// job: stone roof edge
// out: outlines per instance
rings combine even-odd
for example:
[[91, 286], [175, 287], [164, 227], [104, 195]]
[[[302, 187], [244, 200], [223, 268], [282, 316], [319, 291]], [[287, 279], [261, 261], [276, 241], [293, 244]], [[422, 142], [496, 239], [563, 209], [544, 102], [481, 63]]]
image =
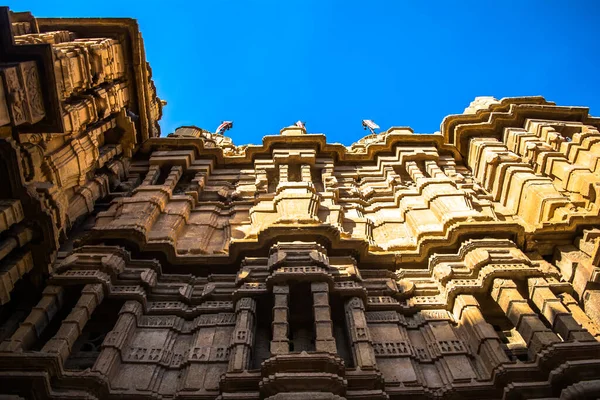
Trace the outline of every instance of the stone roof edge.
[[280, 143], [289, 145], [291, 141], [311, 146], [316, 145], [320, 152], [335, 154], [339, 162], [371, 161], [378, 153], [393, 152], [394, 146], [405, 144], [421, 144], [429, 143], [435, 145], [439, 150], [451, 153], [460, 160], [461, 156], [454, 147], [445, 143], [441, 134], [428, 134], [400, 133], [396, 131], [406, 131], [406, 127], [392, 127], [386, 131], [385, 142], [368, 144], [364, 153], [352, 153], [346, 146], [336, 143], [327, 143], [325, 135], [320, 133], [295, 136], [265, 135], [261, 145], [248, 145], [244, 147], [242, 155], [225, 155], [222, 148], [205, 148], [201, 138], [162, 137], [148, 139], [142, 146], [142, 150], [149, 152], [156, 148], [194, 148], [197, 156], [201, 154], [209, 154], [216, 158], [218, 164], [244, 164], [251, 163], [258, 155], [269, 154], [273, 147]]
[[468, 149], [468, 141], [471, 136], [486, 137], [494, 137], [502, 133], [504, 128], [514, 126], [522, 126], [524, 120], [529, 118], [546, 119], [554, 119], [580, 122], [600, 127], [600, 118], [590, 116], [588, 107], [557, 106], [554, 102], [549, 102], [540, 96], [531, 96], [529, 97], [514, 97], [504, 98], [484, 108], [479, 109], [474, 113], [452, 115], [445, 117], [441, 125], [441, 133], [444, 138], [445, 143], [455, 147], [464, 157]]

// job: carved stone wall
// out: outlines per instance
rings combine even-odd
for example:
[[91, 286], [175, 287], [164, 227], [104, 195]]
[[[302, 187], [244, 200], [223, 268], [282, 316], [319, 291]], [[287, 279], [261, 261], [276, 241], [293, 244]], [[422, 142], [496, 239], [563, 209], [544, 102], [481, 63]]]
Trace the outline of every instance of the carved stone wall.
[[36, 19], [28, 13], [0, 11], [2, 43], [0, 67], [0, 398], [166, 399], [458, 399], [575, 399], [600, 397], [600, 227], [598, 195], [600, 184], [600, 122], [581, 107], [560, 107], [540, 97], [478, 98], [460, 115], [448, 116], [436, 134], [415, 134], [408, 128], [395, 128], [363, 138], [349, 147], [327, 143], [325, 136], [294, 126], [282, 129], [279, 135], [265, 136], [261, 145], [236, 146], [228, 137], [188, 125], [161, 138], [158, 124], [164, 103], [157, 96], [135, 21], [123, 19]]

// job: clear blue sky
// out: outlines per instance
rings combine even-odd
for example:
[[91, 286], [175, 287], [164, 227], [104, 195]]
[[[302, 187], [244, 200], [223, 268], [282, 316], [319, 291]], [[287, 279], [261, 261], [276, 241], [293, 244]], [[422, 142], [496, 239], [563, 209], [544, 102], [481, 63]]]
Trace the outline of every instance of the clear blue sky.
[[238, 0], [157, 1], [109, 0], [96, 1], [74, 0], [9, 0], [8, 5], [15, 11], [29, 10], [39, 17], [130, 17], [138, 19], [160, 97], [168, 101], [162, 123], [163, 135], [182, 125], [196, 125], [213, 131], [221, 120], [234, 119], [234, 129], [228, 132], [236, 144], [259, 143], [263, 135], [272, 134], [300, 119], [306, 121], [309, 132], [326, 134], [329, 141], [350, 144], [366, 134], [361, 127], [361, 119], [373, 119], [384, 129], [393, 126], [411, 126], [417, 133], [437, 132], [444, 115], [459, 113], [478, 95], [491, 95], [497, 97], [540, 95], [561, 105], [582, 105], [590, 107], [592, 115], [600, 112], [600, 1], [564, 1], [416, 1]]

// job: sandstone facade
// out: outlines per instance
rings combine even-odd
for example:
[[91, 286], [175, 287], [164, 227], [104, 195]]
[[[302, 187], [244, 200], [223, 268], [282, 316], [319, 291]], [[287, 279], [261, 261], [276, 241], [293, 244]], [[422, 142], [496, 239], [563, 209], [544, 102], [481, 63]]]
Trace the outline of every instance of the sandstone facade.
[[590, 117], [586, 107], [561, 107], [540, 97], [478, 98], [461, 114], [445, 117], [438, 134], [415, 134], [410, 128], [395, 128], [364, 138], [349, 147], [327, 143], [325, 136], [292, 125], [264, 138], [261, 146], [237, 146], [227, 137], [194, 127], [182, 127], [162, 138], [158, 124], [164, 103], [157, 97], [137, 23], [127, 19], [45, 19], [0, 8], [0, 398], [107, 399], [571, 399], [600, 398], [600, 119]]

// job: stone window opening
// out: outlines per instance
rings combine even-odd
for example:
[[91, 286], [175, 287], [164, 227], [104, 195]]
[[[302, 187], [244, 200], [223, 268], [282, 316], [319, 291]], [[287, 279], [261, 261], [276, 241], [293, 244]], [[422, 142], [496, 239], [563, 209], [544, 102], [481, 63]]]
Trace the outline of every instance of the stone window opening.
[[111, 144], [119, 144], [123, 135], [123, 131], [121, 128], [115, 127], [114, 128], [108, 129], [102, 136], [104, 143], [102, 143], [108, 145]]
[[160, 167], [160, 171], [155, 183], [153, 184], [158, 185], [164, 185], [166, 181], [166, 180], [169, 175], [171, 171], [171, 166], [169, 165], [163, 165]]
[[413, 182], [412, 178], [404, 166], [400, 165], [395, 165], [393, 168], [395, 173], [399, 176], [401, 182], [404, 183]]
[[346, 368], [354, 368], [355, 366], [350, 344], [349, 331], [347, 326], [346, 315], [344, 307], [345, 299], [338, 295], [330, 294], [331, 317], [333, 324], [333, 335], [335, 339], [338, 356], [342, 358]]
[[289, 164], [288, 167], [288, 182], [302, 182], [301, 164]]
[[563, 337], [555, 330], [553, 325], [535, 303], [530, 299], [525, 286], [526, 282], [520, 283], [519, 281], [518, 285], [519, 291], [524, 298], [526, 299], [529, 306], [538, 316], [539, 320], [544, 324], [547, 329], [552, 332], [563, 342], [565, 341]]
[[517, 289], [522, 297], [526, 300], [528, 305], [537, 314], [540, 321], [551, 331], [556, 334], [563, 341], [565, 340], [554, 331], [552, 323], [549, 321], [539, 308], [530, 298], [528, 289], [527, 285], [527, 281], [523, 280], [514, 281], [517, 285]]
[[274, 193], [279, 183], [279, 173], [278, 168], [273, 168], [271, 169], [267, 169], [266, 172], [268, 184], [268, 193]]
[[311, 171], [311, 175], [314, 186], [317, 192], [321, 192], [325, 191], [322, 177], [322, 169], [318, 168], [312, 168]]
[[514, 325], [497, 303], [489, 296], [476, 297], [481, 306], [481, 311], [486, 322], [492, 325], [501, 342], [501, 346], [508, 358], [512, 361], [518, 361], [525, 362], [529, 361], [528, 349], [526, 344], [522, 337]]
[[199, 187], [196, 182], [192, 182], [196, 175], [196, 173], [192, 171], [188, 171], [182, 175], [175, 187], [172, 194], [182, 195], [189, 191], [197, 191]]
[[39, 292], [31, 282], [29, 273], [17, 281], [11, 293], [11, 298], [9, 302], [0, 306], [0, 342], [11, 337], [16, 331], [21, 323], [27, 318], [33, 307], [37, 304], [41, 297]]
[[583, 126], [575, 125], [556, 125], [552, 128], [562, 135], [563, 136], [567, 142], [571, 142], [574, 134], [579, 133], [583, 132], [582, 131]]
[[[0, 159], [0, 181], [9, 183], [3, 186], [3, 194], [0, 199], [11, 199], [13, 196], [13, 189], [11, 183], [9, 168], [9, 161], [7, 160]], [[28, 164], [24, 162], [23, 164]]]
[[418, 168], [425, 178], [430, 178], [431, 176], [427, 168], [426, 161], [424, 160], [418, 160], [417, 163]]
[[42, 332], [30, 350], [35, 351], [41, 351], [45, 344], [58, 333], [64, 319], [68, 316], [75, 306], [81, 295], [83, 287], [83, 285], [73, 285], [64, 287], [63, 300], [62, 305], [58, 311]]
[[100, 354], [102, 344], [106, 336], [115, 326], [119, 317], [119, 312], [124, 302], [121, 300], [109, 299], [105, 299], [93, 312], [90, 319], [85, 325], [81, 334], [75, 342], [70, 354], [65, 363], [65, 369], [72, 370], [84, 370], [93, 366]]
[[313, 301], [310, 283], [297, 283], [290, 286], [289, 327], [289, 338], [290, 352], [316, 351], [316, 340], [315, 323], [313, 311]]
[[516, 329], [510, 322], [509, 320], [507, 325], [505, 321], [498, 321], [497, 324], [492, 325], [502, 343], [502, 348], [511, 361], [520, 361], [525, 362], [529, 360], [527, 348], [521, 336]]
[[271, 327], [273, 308], [273, 296], [269, 294], [257, 297], [256, 314], [256, 325], [254, 339], [254, 346], [252, 350], [251, 361], [251, 369], [260, 369], [262, 362], [269, 358], [271, 356], [270, 349], [270, 343], [272, 339], [272, 327]]

